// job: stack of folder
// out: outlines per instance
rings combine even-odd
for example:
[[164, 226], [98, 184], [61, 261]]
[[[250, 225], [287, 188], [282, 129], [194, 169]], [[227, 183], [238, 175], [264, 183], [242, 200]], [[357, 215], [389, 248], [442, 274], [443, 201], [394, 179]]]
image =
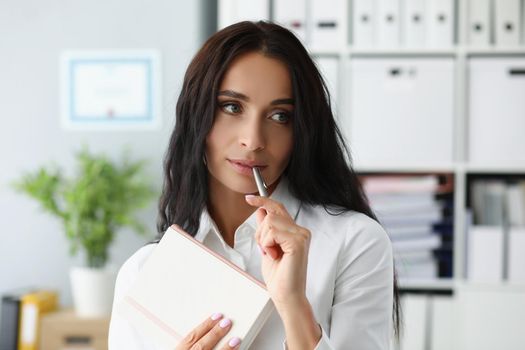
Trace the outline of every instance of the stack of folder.
[[493, 45], [500, 46], [516, 46], [520, 44], [521, 28], [523, 28], [524, 21], [523, 2], [520, 0], [468, 0], [468, 13], [467, 34], [469, 44], [476, 47]]
[[414, 48], [445, 48], [452, 47], [454, 43], [454, 31], [455, 13], [453, 0], [353, 0], [352, 19], [353, 45], [358, 48], [380, 47], [385, 48], [407, 47]]
[[40, 321], [42, 316], [47, 313], [54, 310], [58, 307], [58, 292], [51, 290], [41, 290], [34, 288], [25, 288], [4, 294], [2, 297], [0, 332], [0, 349], [5, 350], [37, 350], [40, 337]]
[[[457, 8], [459, 8], [454, 0], [286, 0], [220, 0], [218, 8], [219, 16], [219, 29], [242, 20], [272, 20], [292, 30], [304, 44], [315, 50], [337, 50], [351, 43], [356, 48], [450, 48], [455, 44]], [[466, 0], [467, 22], [465, 26], [468, 44], [475, 47], [492, 45], [506, 47], [524, 45], [523, 30], [525, 19], [522, 0]], [[346, 38], [348, 31], [352, 33], [351, 39]]]
[[432, 279], [440, 277], [452, 277], [452, 191], [451, 176], [427, 175], [416, 176], [408, 175], [369, 175], [362, 177], [365, 190], [371, 206], [381, 223], [391, 238], [398, 272], [401, 279]]
[[498, 283], [504, 281], [517, 284], [525, 284], [525, 254], [525, 194], [525, 180], [508, 179], [481, 176], [472, 180], [469, 187], [470, 191], [469, 198], [472, 215], [468, 229], [467, 248], [467, 274], [470, 281], [477, 282]]

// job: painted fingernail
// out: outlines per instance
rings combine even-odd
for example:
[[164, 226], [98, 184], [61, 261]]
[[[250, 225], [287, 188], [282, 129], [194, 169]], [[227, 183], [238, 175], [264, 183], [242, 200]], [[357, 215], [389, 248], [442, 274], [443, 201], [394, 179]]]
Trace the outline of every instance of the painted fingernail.
[[251, 199], [257, 197], [254, 195], [245, 195], [246, 200], [247, 199]]
[[211, 317], [212, 321], [213, 319], [214, 321], [219, 319], [223, 317], [223, 314], [221, 313], [214, 313]]
[[235, 337], [231, 339], [228, 344], [229, 344], [229, 346], [233, 348], [234, 347], [238, 346], [240, 344], [241, 340], [239, 338]]
[[231, 325], [231, 320], [229, 319], [224, 319], [220, 321], [219, 325], [221, 328], [225, 328]]

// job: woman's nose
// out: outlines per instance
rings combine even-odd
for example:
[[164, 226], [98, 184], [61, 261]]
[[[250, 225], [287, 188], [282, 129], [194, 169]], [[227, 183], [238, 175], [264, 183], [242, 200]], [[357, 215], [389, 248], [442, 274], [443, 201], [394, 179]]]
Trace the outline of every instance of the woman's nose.
[[246, 147], [250, 151], [256, 151], [261, 150], [265, 148], [265, 137], [263, 128], [263, 124], [258, 118], [254, 118], [249, 121], [247, 121], [245, 125], [242, 129], [240, 133], [239, 142], [241, 146]]

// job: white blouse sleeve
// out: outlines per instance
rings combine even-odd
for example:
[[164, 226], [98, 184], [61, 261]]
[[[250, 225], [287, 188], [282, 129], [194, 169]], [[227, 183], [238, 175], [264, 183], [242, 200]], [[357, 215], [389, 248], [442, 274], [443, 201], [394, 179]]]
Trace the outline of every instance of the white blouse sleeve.
[[344, 248], [341, 252], [338, 263], [338, 271], [335, 286], [330, 329], [329, 334], [322, 328], [322, 337], [315, 350], [321, 350], [344, 349], [373, 350], [379, 349], [384, 350], [390, 348], [392, 332], [393, 288], [393, 259], [391, 243], [384, 229], [372, 219], [365, 216], [365, 220], [354, 220], [346, 237]]
[[141, 248], [126, 261], [122, 266], [119, 271], [116, 279], [114, 295], [113, 306], [110, 323], [108, 339], [108, 350], [118, 350], [122, 349], [131, 350], [156, 350], [154, 344], [146, 341], [129, 323], [114, 309], [117, 304], [127, 292], [135, 280], [142, 265], [155, 246], [154, 243]]

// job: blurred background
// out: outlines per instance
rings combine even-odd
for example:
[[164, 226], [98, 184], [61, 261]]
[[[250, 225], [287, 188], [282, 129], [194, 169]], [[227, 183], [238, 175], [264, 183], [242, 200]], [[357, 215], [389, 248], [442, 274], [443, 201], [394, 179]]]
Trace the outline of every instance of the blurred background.
[[[397, 349], [525, 349], [525, 240], [525, 4], [523, 0], [321, 0], [76, 1], [1, 1], [0, 6], [0, 104], [3, 114], [0, 129], [0, 293], [2, 297], [0, 328], [0, 349], [105, 349], [108, 300], [77, 306], [87, 297], [73, 291], [83, 284], [102, 286], [111, 291], [115, 272], [129, 256], [156, 235], [156, 202], [162, 186], [162, 161], [174, 124], [175, 106], [186, 67], [202, 43], [217, 30], [241, 20], [271, 20], [286, 26], [300, 38], [320, 68], [332, 97], [333, 111], [352, 151], [353, 165], [361, 177], [371, 205], [392, 239], [403, 302], [404, 335]], [[131, 162], [146, 161], [130, 182], [126, 179], [122, 153], [127, 148]], [[130, 198], [111, 197], [90, 182], [95, 178], [107, 179], [102, 188], [125, 188]], [[118, 229], [97, 225], [110, 212]], [[114, 208], [119, 200], [144, 204], [133, 208]], [[84, 147], [92, 156], [83, 158], [77, 154]], [[82, 237], [75, 227], [91, 227]], [[74, 244], [78, 245], [78, 254], [68, 254]], [[87, 275], [94, 271], [103, 272], [95, 277]], [[137, 221], [122, 220], [124, 214]], [[87, 209], [77, 203], [91, 203]]]

